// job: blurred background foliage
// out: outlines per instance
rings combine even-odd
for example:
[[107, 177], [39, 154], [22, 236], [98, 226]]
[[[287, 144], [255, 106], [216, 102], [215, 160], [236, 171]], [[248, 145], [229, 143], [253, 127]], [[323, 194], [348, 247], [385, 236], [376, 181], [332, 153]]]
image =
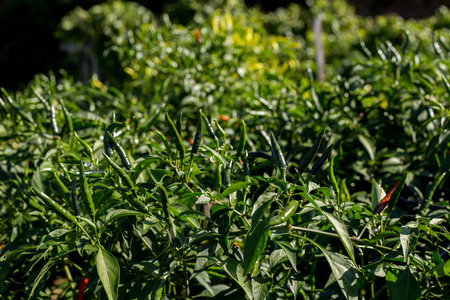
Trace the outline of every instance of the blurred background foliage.
[[[37, 73], [43, 73], [61, 68], [68, 70], [70, 74], [77, 74], [79, 67], [72, 59], [68, 58], [60, 45], [60, 41], [54, 34], [63, 16], [75, 8], [87, 10], [93, 6], [105, 2], [104, 0], [0, 0], [0, 25], [2, 36], [0, 43], [0, 69], [4, 71], [0, 75], [0, 83], [6, 88], [13, 89], [24, 88], [27, 82]], [[447, 0], [437, 0], [427, 1], [423, 0], [409, 1], [405, 0], [383, 1], [368, 0], [358, 1], [353, 0], [349, 2], [355, 7], [358, 14], [370, 17], [395, 13], [406, 18], [423, 18], [431, 16], [440, 5], [446, 4]], [[268, 16], [268, 25], [276, 19], [288, 18], [291, 26], [283, 28], [287, 36], [294, 34], [300, 35], [305, 33], [305, 21], [298, 19], [300, 9], [307, 10], [313, 1], [298, 0], [300, 1], [282, 0], [277, 1], [255, 0], [246, 0], [245, 4], [248, 8], [258, 7], [267, 12], [273, 12], [273, 16]], [[182, 24], [190, 23], [194, 14], [195, 1], [183, 0], [162, 0], [158, 1], [146, 0], [136, 0], [135, 2], [148, 9], [158, 16], [165, 13], [169, 14], [174, 22]], [[356, 26], [352, 21], [354, 11], [350, 10], [341, 23], [347, 23], [351, 26]], [[208, 3], [200, 0], [198, 5], [205, 6], [204, 11], [210, 11], [214, 5], [203, 5]], [[341, 7], [341, 13], [347, 13], [348, 9], [338, 3]], [[272, 24], [268, 31], [277, 30], [276, 24]], [[344, 27], [340, 30], [353, 29]], [[350, 36], [354, 33], [347, 31]], [[216, 0], [211, 2], [217, 4]]]

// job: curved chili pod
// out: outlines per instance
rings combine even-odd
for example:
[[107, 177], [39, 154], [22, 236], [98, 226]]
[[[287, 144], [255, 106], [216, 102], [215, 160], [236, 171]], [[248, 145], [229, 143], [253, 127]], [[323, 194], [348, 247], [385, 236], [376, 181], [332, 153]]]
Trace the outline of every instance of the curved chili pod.
[[215, 141], [217, 148], [219, 148], [219, 141], [208, 119], [204, 113], [200, 110], [200, 113], [205, 124], [207, 130], [211, 138]]
[[285, 222], [290, 219], [290, 217], [294, 214], [298, 207], [298, 202], [297, 200], [293, 200], [289, 202], [280, 214], [270, 220], [269, 225], [271, 226], [280, 224]]
[[180, 133], [181, 135], [182, 129], [182, 113], [180, 112], [176, 121], [175, 122], [175, 126], [179, 134]]
[[119, 145], [117, 141], [112, 134], [108, 131], [106, 133], [109, 140], [113, 147], [117, 152], [122, 162], [122, 163], [126, 168], [131, 169], [131, 165], [127, 156], [123, 148]]
[[91, 147], [83, 140], [78, 136], [76, 132], [74, 132], [74, 135], [75, 137], [85, 150], [89, 155], [91, 159], [92, 163], [94, 161], [93, 156], [93, 151]]
[[78, 293], [77, 300], [83, 300], [84, 292], [88, 283], [88, 278], [84, 278], [80, 281], [79, 285], [79, 289]]
[[42, 199], [45, 204], [54, 212], [60, 217], [66, 221], [75, 223], [76, 222], [74, 216], [70, 214], [67, 210], [62, 207], [56, 202], [44, 193], [35, 189], [34, 187], [31, 187], [32, 192], [34, 192], [38, 197]]
[[63, 114], [66, 121], [67, 127], [68, 128], [69, 142], [70, 147], [72, 146], [73, 134], [74, 130], [73, 121], [71, 115], [66, 108], [62, 99], [59, 100], [59, 101], [62, 108]]
[[72, 191], [71, 195], [72, 201], [75, 211], [75, 216], [80, 216], [81, 213], [80, 212], [79, 203], [78, 203], [76, 187], [77, 183], [77, 178], [74, 178], [74, 180], [72, 184]]
[[240, 138], [238, 147], [236, 152], [236, 156], [239, 157], [242, 155], [246, 142], [246, 125], [244, 121], [242, 119], [240, 129]]
[[105, 152], [102, 153], [102, 154], [110, 165], [118, 174], [126, 186], [130, 189], [131, 189], [135, 186], [134, 185], [131, 179], [127, 173], [121, 168], [111, 160]]
[[286, 172], [286, 164], [285, 159], [282, 152], [280, 147], [276, 140], [274, 135], [273, 132], [270, 132], [270, 137], [272, 148], [272, 158], [277, 167], [284, 173]]
[[191, 160], [193, 160], [194, 156], [197, 154], [199, 149], [202, 137], [203, 122], [201, 116], [200, 112], [199, 115], [196, 133], [194, 138], [192, 147], [191, 152]]
[[222, 164], [220, 164], [217, 166], [215, 180], [215, 184], [216, 190], [220, 193], [221, 188], [222, 184], [222, 178], [221, 174]]
[[185, 147], [178, 131], [176, 127], [170, 118], [168, 114], [169, 113], [166, 113], [165, 118], [169, 131], [170, 134], [176, 146], [180, 156], [181, 162], [185, 159], [184, 158], [186, 151]]
[[167, 191], [163, 185], [159, 184], [157, 186], [158, 190], [159, 189], [161, 196], [162, 207], [165, 219], [169, 219], [170, 216], [168, 208], [169, 198]]
[[170, 160], [171, 160], [170, 147], [170, 146], [165, 136], [157, 130], [156, 131], [156, 132], [163, 142], [166, 149], [166, 153], [169, 159]]
[[246, 150], [244, 153], [243, 160], [244, 174], [246, 183], [247, 182], [251, 182], [251, 178], [249, 166], [248, 157], [248, 153]]
[[329, 171], [329, 179], [335, 192], [337, 199], [339, 196], [339, 187], [336, 180], [334, 173], [334, 163], [335, 155], [333, 155], [330, 162]]
[[91, 193], [87, 179], [85, 173], [84, 165], [82, 160], [80, 160], [80, 180], [82, 196], [83, 198], [85, 207], [87, 207], [88, 211], [91, 216], [94, 216], [95, 212], [95, 208]]
[[223, 139], [223, 143], [226, 144], [226, 134], [222, 127], [220, 125], [218, 120], [216, 119], [212, 120], [214, 121], [217, 128], [221, 135], [222, 135]]
[[261, 151], [257, 151], [255, 152], [249, 152], [248, 155], [251, 159], [260, 158], [269, 159], [267, 160], [272, 160], [272, 156], [271, 155]]
[[51, 109], [51, 124], [52, 134], [55, 136], [59, 134], [59, 131], [58, 126], [56, 120], [56, 115], [55, 108], [52, 104]]
[[135, 193], [131, 194], [133, 195], [127, 194], [125, 196], [126, 200], [135, 208], [139, 211], [142, 212], [147, 213], [148, 211], [147, 207], [146, 206], [142, 201], [138, 199]]
[[104, 149], [106, 154], [110, 157], [113, 155], [113, 147], [108, 138], [108, 137], [107, 133], [115, 129], [116, 128], [120, 128], [125, 126], [125, 124], [123, 123], [115, 123], [117, 122], [110, 124], [106, 129], [103, 137]]

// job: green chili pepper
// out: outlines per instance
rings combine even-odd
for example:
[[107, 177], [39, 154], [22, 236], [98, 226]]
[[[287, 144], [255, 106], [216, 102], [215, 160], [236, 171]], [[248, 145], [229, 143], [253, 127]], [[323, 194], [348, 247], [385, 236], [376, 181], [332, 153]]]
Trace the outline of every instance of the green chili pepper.
[[[85, 173], [86, 177], [91, 178], [99, 178], [104, 176], [105, 174], [106, 173], [102, 170], [85, 170]], [[79, 176], [80, 174], [80, 172], [72, 172], [72, 171], [68, 173], [73, 176]]]
[[286, 168], [287, 168], [285, 160], [282, 152], [280, 147], [275, 138], [272, 131], [271, 133], [270, 131], [270, 137], [272, 148], [272, 158], [277, 167], [280, 169], [282, 173], [286, 173]]
[[134, 192], [130, 195], [125, 193], [125, 197], [130, 204], [139, 211], [146, 213], [148, 212], [148, 210], [146, 206], [142, 201], [138, 199], [135, 193]]
[[339, 200], [339, 187], [336, 180], [334, 173], [334, 168], [333, 170], [334, 164], [335, 155], [333, 155], [330, 162], [329, 171], [329, 179], [335, 192], [337, 200], [338, 198]]
[[122, 180], [125, 185], [130, 189], [131, 189], [135, 186], [134, 185], [131, 179], [127, 173], [110, 159], [107, 155], [107, 154], [103, 152], [103, 155], [107, 161], [113, 168], [118, 174]]
[[423, 216], [428, 208], [430, 204], [430, 202], [433, 196], [435, 190], [446, 174], [446, 172], [445, 172], [442, 174], [435, 180], [430, 188], [427, 193], [420, 207], [418, 215]]
[[246, 142], [246, 126], [244, 121], [242, 119], [240, 129], [240, 139], [238, 147], [236, 152], [236, 156], [239, 157], [242, 155]]
[[93, 156], [93, 152], [91, 147], [83, 140], [78, 136], [76, 132], [74, 132], [74, 135], [75, 137], [85, 150], [89, 155], [92, 162], [94, 161]]
[[31, 197], [25, 197], [27, 204], [31, 206], [34, 209], [45, 213], [45, 209], [38, 203], [36, 198], [33, 196], [29, 196]]
[[185, 147], [178, 131], [174, 124], [167, 113], [166, 112], [165, 119], [169, 129], [169, 132], [178, 150], [180, 156], [181, 162], [183, 162], [186, 151]]
[[325, 128], [320, 134], [316, 140], [312, 147], [307, 154], [303, 156], [301, 161], [298, 166], [297, 169], [298, 174], [302, 174], [309, 164], [313, 159], [317, 152], [320, 146], [323, 136], [325, 132]]
[[298, 202], [295, 200], [293, 200], [288, 203], [288, 204], [283, 210], [280, 214], [270, 220], [269, 225], [271, 226], [280, 224], [285, 222], [290, 219], [290, 218], [296, 211], [298, 207]]
[[122, 163], [126, 168], [131, 169], [131, 165], [127, 156], [123, 148], [119, 145], [117, 141], [112, 134], [108, 131], [106, 132], [107, 136], [114, 149], [116, 150], [118, 154], [120, 159], [121, 159]]
[[51, 109], [51, 124], [52, 134], [55, 136], [59, 134], [59, 131], [58, 126], [56, 120], [56, 115], [55, 108], [52, 104]]
[[87, 207], [89, 214], [93, 217], [95, 214], [95, 208], [90, 189], [87, 180], [85, 173], [84, 165], [82, 160], [80, 160], [80, 178], [81, 190], [84, 202], [85, 207]]
[[212, 120], [214, 121], [217, 128], [221, 135], [222, 135], [223, 139], [223, 143], [226, 144], [226, 134], [222, 127], [220, 125], [218, 120], [216, 119]]
[[203, 122], [202, 121], [201, 114], [199, 113], [198, 123], [196, 133], [193, 142], [191, 153], [191, 161], [193, 160], [194, 156], [198, 153], [198, 149], [199, 149], [202, 137]]
[[256, 158], [263, 158], [268, 160], [272, 160], [272, 156], [271, 155], [261, 151], [258, 151], [254, 152], [249, 152], [248, 155], [250, 158], [254, 160]]
[[32, 90], [34, 93], [38, 98], [44, 106], [47, 112], [50, 112], [51, 110], [50, 106], [47, 100], [39, 93], [33, 88], [32, 89]]
[[170, 146], [165, 136], [157, 130], [156, 131], [156, 132], [159, 136], [163, 142], [166, 149], [166, 153], [169, 159], [170, 160], [171, 160], [170, 147]]
[[216, 190], [220, 193], [222, 182], [222, 178], [221, 174], [222, 164], [221, 164], [217, 165], [215, 180], [215, 184]]
[[244, 152], [243, 161], [244, 173], [246, 183], [247, 182], [251, 182], [251, 181], [248, 158], [248, 152], [246, 151]]
[[225, 183], [227, 187], [231, 185], [231, 171], [233, 164], [233, 160], [230, 160], [230, 161], [226, 167], [225, 174]]
[[[103, 139], [105, 153], [110, 157], [113, 155], [113, 147], [110, 142], [108, 138], [108, 134], [107, 133], [115, 129], [116, 128], [120, 128], [125, 126], [125, 124], [123, 123], [118, 123], [114, 122], [107, 127], [104, 134]], [[113, 114], [113, 119], [115, 119], [115, 114]]]
[[33, 186], [31, 189], [36, 195], [37, 196], [42, 199], [45, 204], [54, 212], [60, 217], [66, 221], [75, 223], [76, 221], [73, 215], [70, 214], [67, 210], [62, 207], [56, 202], [44, 193], [35, 189]]
[[168, 208], [169, 198], [167, 191], [163, 185], [159, 184], [157, 186], [158, 190], [159, 189], [161, 196], [162, 207], [164, 215], [166, 219], [169, 219], [170, 216]]
[[322, 155], [319, 160], [315, 163], [311, 169], [310, 174], [314, 176], [321, 168], [330, 155], [333, 147], [333, 144], [328, 147], [327, 148]]
[[182, 114], [180, 111], [180, 114], [179, 114], [177, 119], [175, 123], [175, 126], [177, 130], [180, 134], [181, 136], [182, 128]]
[[72, 191], [71, 195], [72, 201], [75, 211], [75, 216], [80, 216], [80, 212], [79, 203], [78, 203], [76, 187], [77, 183], [77, 178], [74, 178], [74, 180], [72, 186]]
[[207, 130], [211, 138], [215, 141], [218, 150], [219, 146], [219, 141], [209, 121], [203, 112], [200, 109], [200, 113], [205, 124]]
[[62, 182], [57, 175], [56, 172], [53, 172], [54, 177], [59, 187], [60, 187], [64, 194], [69, 193], [69, 190], [67, 188]]
[[61, 99], [59, 100], [61, 107], [62, 105], [62, 109], [64, 117], [65, 118], [69, 133], [69, 144], [70, 148], [72, 146], [73, 138], [73, 134], [74, 130], [72, 117], [71, 116], [64, 104], [63, 100]]

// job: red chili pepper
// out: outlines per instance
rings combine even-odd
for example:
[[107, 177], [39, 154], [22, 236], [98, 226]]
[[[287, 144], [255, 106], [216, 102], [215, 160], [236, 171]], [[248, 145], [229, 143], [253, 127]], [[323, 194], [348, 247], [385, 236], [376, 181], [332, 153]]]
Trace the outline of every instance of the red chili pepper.
[[84, 278], [80, 281], [79, 287], [78, 298], [76, 299], [80, 300], [83, 300], [84, 291], [88, 283], [88, 278]]
[[223, 121], [227, 122], [228, 121], [231, 119], [229, 116], [225, 115], [220, 115], [220, 120]]
[[398, 181], [385, 197], [381, 200], [375, 208], [374, 211], [377, 214], [381, 212], [389, 203], [391, 197], [393, 193], [400, 181]]
[[200, 31], [198, 29], [194, 29], [194, 33], [196, 42], [198, 44], [200, 44], [200, 37], [201, 39]]

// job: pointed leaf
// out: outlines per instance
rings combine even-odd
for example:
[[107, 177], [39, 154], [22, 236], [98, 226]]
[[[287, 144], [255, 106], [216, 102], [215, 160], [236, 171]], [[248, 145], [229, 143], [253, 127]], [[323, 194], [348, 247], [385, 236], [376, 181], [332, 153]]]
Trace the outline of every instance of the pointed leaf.
[[219, 257], [210, 257], [210, 260], [214, 261], [218, 265], [234, 280], [239, 284], [246, 294], [249, 299], [253, 299], [252, 294], [252, 290], [249, 282], [246, 277], [243, 269], [241, 265], [234, 259], [230, 257], [224, 256]]
[[249, 273], [254, 266], [257, 260], [258, 260], [266, 245], [267, 240], [269, 232], [269, 228], [268, 224], [270, 219], [265, 219], [257, 224], [255, 228], [250, 231], [245, 242], [244, 247], [244, 272], [245, 274]]
[[106, 223], [114, 219], [119, 218], [130, 216], [135, 216], [139, 215], [144, 216], [148, 215], [137, 211], [124, 209], [117, 209], [119, 210], [114, 210], [109, 213], [108, 214], [106, 218]]
[[323, 211], [316, 201], [309, 194], [303, 193], [299, 193], [303, 196], [314, 205], [317, 210], [318, 210], [327, 218], [338, 235], [351, 259], [356, 266], [354, 255], [354, 252], [353, 245], [349, 236], [346, 226], [338, 219], [332, 214], [331, 214], [327, 212]]
[[232, 193], [244, 188], [245, 188], [251, 185], [252, 185], [256, 184], [252, 182], [237, 182], [239, 183], [235, 183], [226, 188], [218, 197], [219, 200], [231, 194]]
[[373, 162], [375, 159], [375, 155], [376, 149], [374, 144], [373, 141], [366, 137], [362, 135], [358, 135], [358, 138], [361, 143], [364, 147], [369, 155], [370, 158]]
[[118, 295], [120, 275], [120, 270], [118, 262], [116, 258], [109, 252], [103, 248], [99, 248], [96, 258], [97, 271], [106, 293], [109, 300], [113, 300], [118, 299]]
[[252, 287], [253, 299], [265, 299], [269, 293], [272, 285], [272, 281], [271, 278], [267, 277], [261, 278], [263, 277], [256, 277], [252, 279]]
[[392, 299], [401, 300], [414, 300], [421, 299], [421, 292], [420, 285], [415, 278], [411, 272], [408, 265], [405, 270], [400, 273], [397, 280], [392, 288]]

